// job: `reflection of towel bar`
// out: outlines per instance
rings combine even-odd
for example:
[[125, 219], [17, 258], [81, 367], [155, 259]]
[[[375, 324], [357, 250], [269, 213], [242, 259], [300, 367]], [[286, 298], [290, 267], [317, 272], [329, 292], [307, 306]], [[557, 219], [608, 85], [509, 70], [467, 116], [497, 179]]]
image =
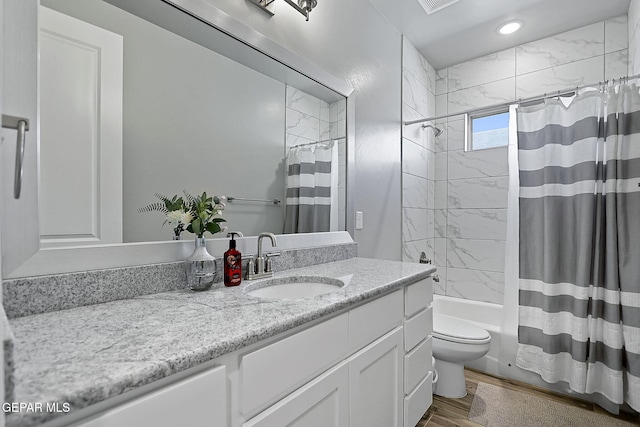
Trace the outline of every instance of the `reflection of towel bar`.
[[25, 134], [29, 129], [29, 120], [25, 118], [10, 116], [6, 115], [2, 115], [2, 128], [14, 129], [18, 131], [17, 134], [16, 160], [15, 165], [14, 188], [14, 198], [19, 200], [21, 192], [22, 177], [24, 154]]
[[230, 196], [226, 196], [228, 201], [231, 202], [234, 200], [242, 201], [261, 202], [276, 204], [280, 204], [281, 202], [280, 200], [276, 199], [260, 199], [242, 198]]

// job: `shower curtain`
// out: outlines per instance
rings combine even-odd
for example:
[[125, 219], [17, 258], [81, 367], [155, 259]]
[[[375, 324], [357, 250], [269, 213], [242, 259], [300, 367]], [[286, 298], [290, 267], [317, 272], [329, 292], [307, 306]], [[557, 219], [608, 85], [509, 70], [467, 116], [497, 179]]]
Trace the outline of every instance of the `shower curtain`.
[[337, 230], [338, 191], [337, 187], [338, 183], [338, 154], [334, 143], [290, 148], [287, 158], [287, 168], [288, 170], [284, 233], [324, 232]]
[[519, 314], [517, 366], [538, 373], [548, 383], [567, 382], [572, 390], [617, 404], [627, 403], [636, 411], [640, 411], [640, 95], [636, 86], [627, 84], [579, 94], [567, 107], [559, 100], [551, 100], [542, 105], [521, 108], [517, 111], [519, 179]]

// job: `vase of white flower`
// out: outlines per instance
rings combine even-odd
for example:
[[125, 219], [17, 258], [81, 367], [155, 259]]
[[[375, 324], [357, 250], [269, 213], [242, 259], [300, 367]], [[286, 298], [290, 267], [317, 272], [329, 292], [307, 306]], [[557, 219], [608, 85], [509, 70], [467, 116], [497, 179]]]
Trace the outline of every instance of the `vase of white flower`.
[[191, 256], [185, 260], [185, 267], [188, 285], [191, 290], [200, 291], [210, 289], [215, 280], [217, 269], [217, 263], [216, 258], [209, 253], [206, 248], [206, 239], [203, 237], [195, 237], [195, 249]]
[[165, 214], [165, 223], [171, 224], [173, 231], [173, 240], [181, 240], [181, 233], [186, 230], [196, 235], [194, 251], [190, 257], [185, 260], [185, 268], [188, 285], [190, 289], [198, 291], [209, 289], [216, 280], [217, 276], [217, 268], [216, 259], [206, 250], [205, 231], [214, 234], [223, 231], [227, 228], [219, 225], [226, 220], [220, 217], [225, 206], [226, 196], [218, 196], [208, 197], [205, 191], [201, 196], [192, 196], [184, 190], [184, 198], [176, 196], [169, 198], [158, 193], [154, 194], [160, 201], [148, 205], [138, 210], [140, 213], [158, 211]]
[[141, 213], [157, 211], [162, 212], [165, 216], [165, 220], [163, 224], [170, 224], [173, 232], [172, 240], [181, 240], [181, 234], [190, 224], [193, 219], [194, 219], [190, 208], [183, 198], [176, 195], [171, 198], [171, 199], [156, 192], [155, 195], [161, 201], [153, 203], [137, 210]]
[[224, 228], [220, 226], [220, 222], [225, 222], [225, 220], [219, 216], [224, 208], [224, 199], [218, 196], [208, 197], [205, 191], [202, 195], [194, 197], [185, 192], [191, 220], [186, 228], [190, 232], [196, 234], [195, 249], [192, 255], [185, 260], [185, 268], [187, 277], [187, 281], [190, 289], [198, 291], [209, 289], [216, 279], [217, 273], [217, 266], [215, 257], [208, 253], [204, 236], [205, 231], [214, 234], [223, 231]]

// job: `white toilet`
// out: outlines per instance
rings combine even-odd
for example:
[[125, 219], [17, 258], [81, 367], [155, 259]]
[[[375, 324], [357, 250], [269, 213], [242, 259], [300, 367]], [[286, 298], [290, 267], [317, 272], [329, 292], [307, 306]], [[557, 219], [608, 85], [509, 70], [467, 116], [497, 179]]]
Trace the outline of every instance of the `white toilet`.
[[464, 374], [464, 364], [482, 357], [487, 354], [490, 348], [491, 336], [486, 330], [463, 320], [433, 312], [433, 356], [436, 360], [439, 378], [434, 393], [442, 397], [459, 398], [466, 396], [466, 390]]

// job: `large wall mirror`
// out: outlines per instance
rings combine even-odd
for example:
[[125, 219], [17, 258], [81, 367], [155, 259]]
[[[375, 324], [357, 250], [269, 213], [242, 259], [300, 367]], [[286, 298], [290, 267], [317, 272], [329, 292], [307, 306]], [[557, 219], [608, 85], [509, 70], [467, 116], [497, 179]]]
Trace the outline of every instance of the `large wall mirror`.
[[[353, 163], [353, 113], [352, 87], [222, 12], [206, 0], [40, 0], [39, 73], [40, 134], [39, 185], [40, 249], [31, 257], [4, 260], [3, 275], [8, 278], [180, 260], [192, 252], [192, 234], [184, 233], [184, 242], [172, 241], [173, 230], [160, 212], [140, 213], [138, 209], [156, 201], [155, 192], [166, 196], [207, 193], [232, 197], [222, 214], [230, 229], [251, 237], [265, 231], [311, 237], [329, 231], [342, 231], [351, 227], [347, 191], [352, 182], [348, 165]], [[321, 214], [330, 219], [316, 229], [313, 220], [289, 221], [287, 199], [308, 205], [323, 204], [331, 206]], [[331, 169], [296, 176], [300, 163], [315, 161], [331, 164]], [[299, 190], [311, 181], [319, 188], [315, 195]], [[212, 244], [223, 249], [224, 242], [213, 240]]]
[[[172, 240], [172, 226], [163, 224], [165, 217], [160, 212], [140, 213], [139, 208], [159, 200], [153, 194], [183, 196], [184, 189], [191, 194], [227, 195], [231, 199], [223, 214], [229, 228], [250, 236], [265, 231], [279, 233], [345, 231], [346, 167], [346, 96], [290, 70], [270, 72], [249, 57], [244, 64], [226, 56], [225, 43], [238, 43], [226, 34], [163, 2], [145, 2], [158, 10], [150, 14], [138, 5], [130, 12], [117, 7], [136, 2], [107, 2], [100, 0], [41, 0], [40, 23], [40, 125], [41, 129], [40, 178], [41, 246], [52, 247]], [[329, 170], [318, 167], [315, 175], [298, 166], [315, 162], [331, 165]], [[245, 49], [245, 56], [265, 56], [253, 49]], [[163, 21], [162, 11], [181, 18]], [[321, 216], [325, 221], [308, 217]]]

